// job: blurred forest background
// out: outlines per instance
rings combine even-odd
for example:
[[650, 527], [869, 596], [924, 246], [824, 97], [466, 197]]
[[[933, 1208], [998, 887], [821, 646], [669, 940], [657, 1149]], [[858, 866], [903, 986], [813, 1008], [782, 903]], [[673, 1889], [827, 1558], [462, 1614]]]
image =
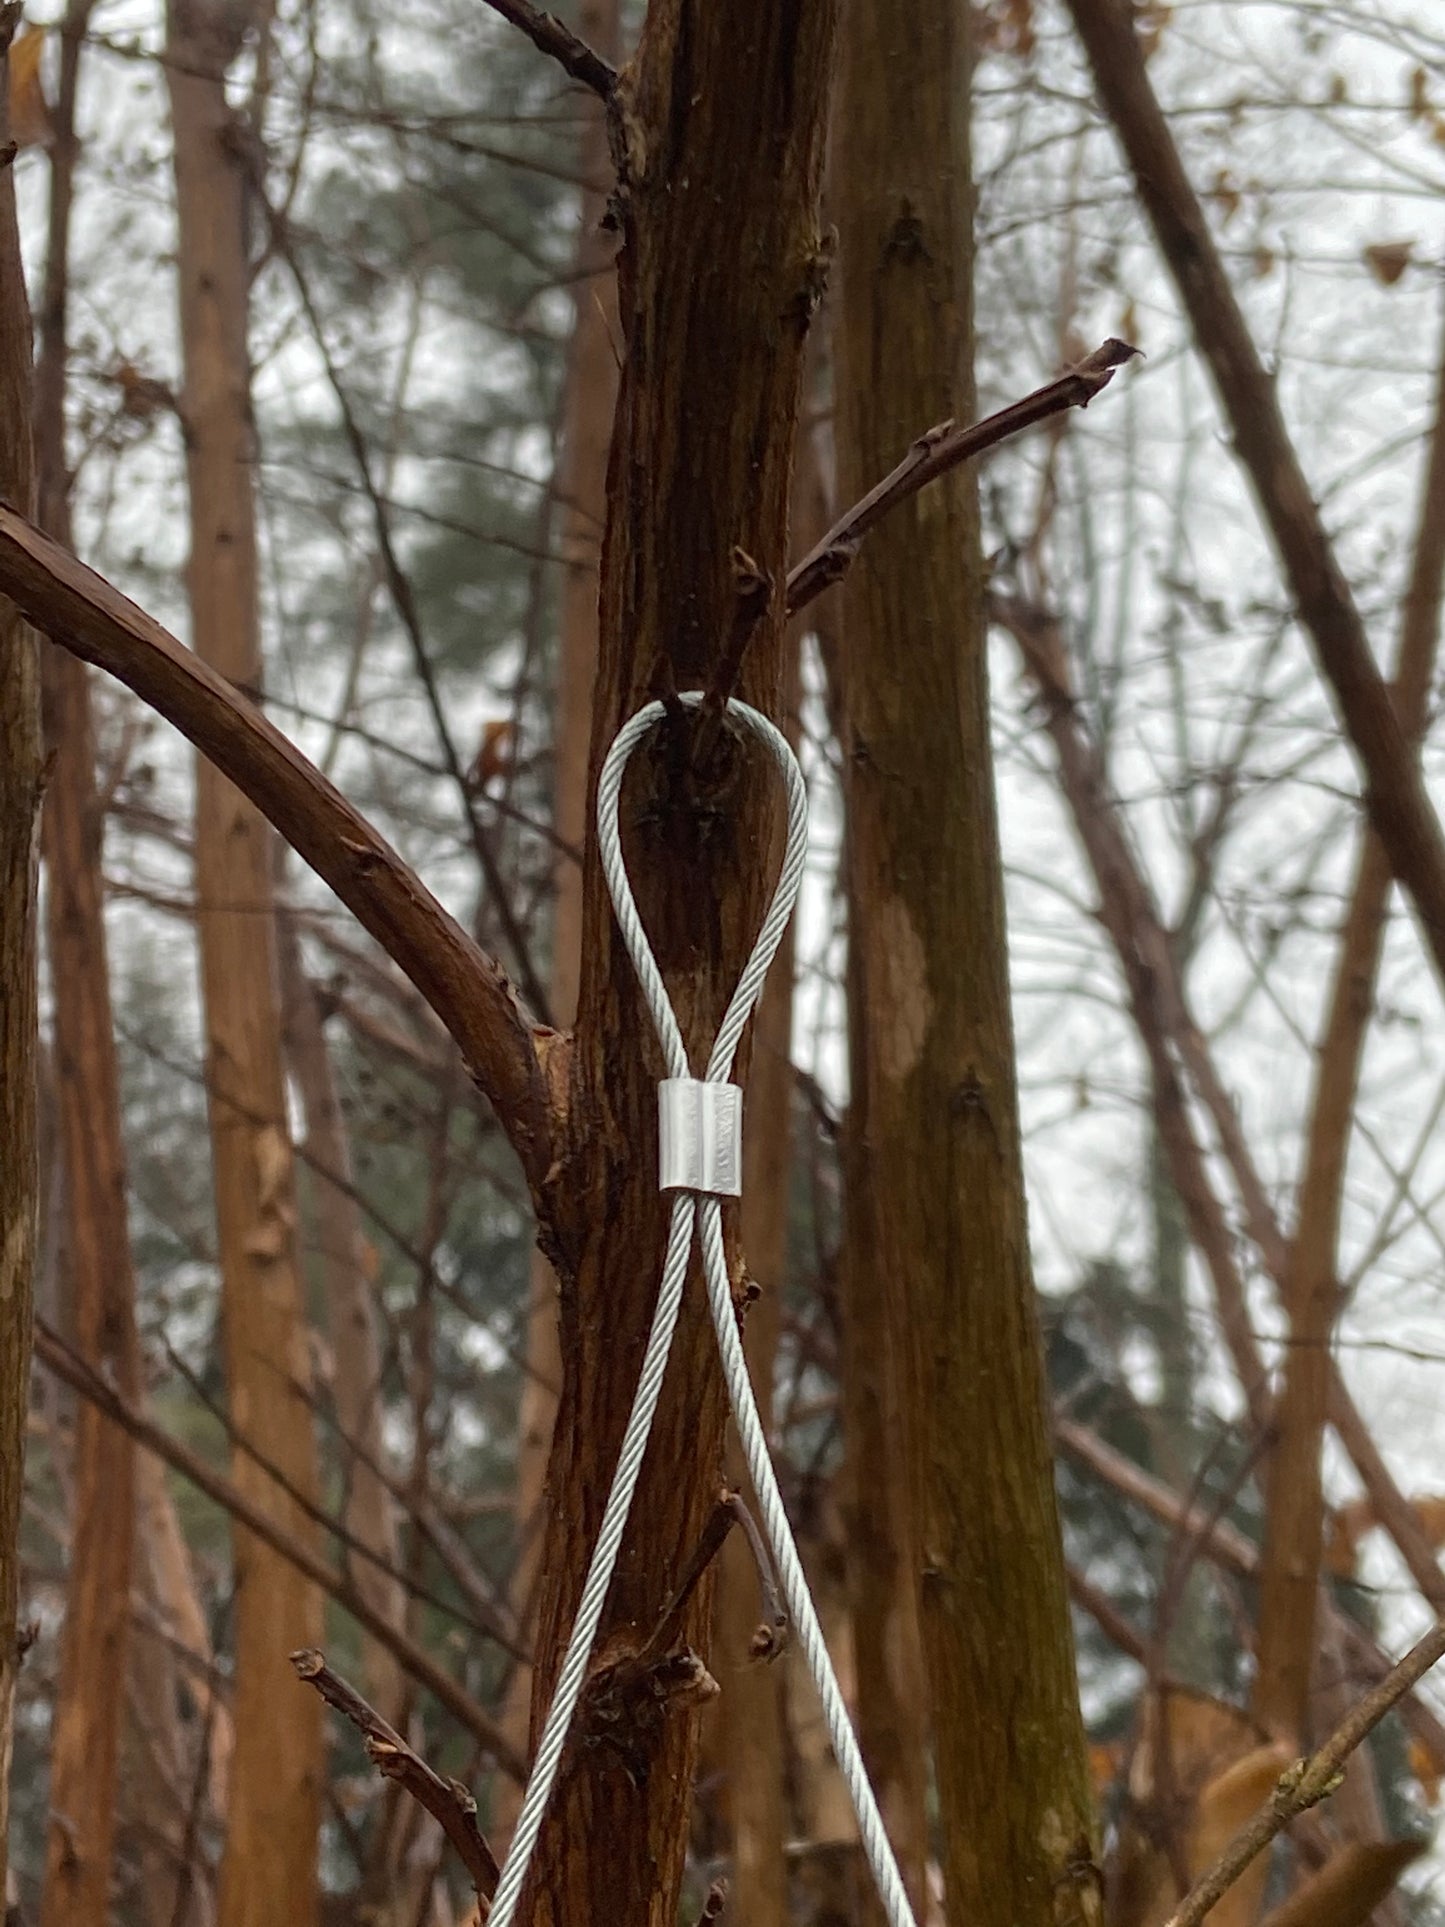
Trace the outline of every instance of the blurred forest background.
[[[1151, 1927], [1233, 1821], [1269, 1794], [1281, 1731], [1316, 1740], [1445, 1603], [1445, 1024], [1423, 941], [1365, 839], [1358, 777], [1068, 13], [1056, 0], [988, 0], [973, 83], [979, 413], [1046, 383], [1106, 335], [1143, 350], [1086, 415], [1060, 416], [980, 466], [994, 727], [1029, 1218], [1094, 1789], [1116, 1927]], [[16, 1921], [202, 1927], [221, 1916], [236, 1778], [278, 1769], [266, 1734], [295, 1730], [323, 1789], [312, 1857], [320, 1893], [277, 1919], [450, 1927], [468, 1917], [463, 1865], [399, 1783], [283, 1663], [311, 1645], [439, 1772], [475, 1792], [483, 1832], [504, 1844], [520, 1792], [544, 1466], [558, 1373], [552, 1291], [527, 1189], [490, 1105], [412, 986], [314, 876], [268, 835], [229, 873], [189, 748], [118, 684], [71, 666], [45, 674], [55, 744], [44, 833], [42, 1211], [19, 1583], [8, 1896]], [[148, 0], [30, 0], [10, 57], [12, 165], [31, 303], [37, 319], [42, 519], [183, 638], [209, 595], [222, 630], [236, 594], [179, 417], [186, 276], [219, 273], [187, 130], [229, 101], [248, 244], [235, 319], [249, 343], [254, 441], [226, 482], [254, 495], [265, 709], [501, 960], [530, 1009], [563, 1024], [576, 1002], [591, 652], [607, 445], [620, 351], [597, 102], [476, 0], [231, 1], [219, 70], [196, 19]], [[1445, 19], [1430, 5], [1210, 0], [1134, 8], [1150, 75], [1262, 355], [1379, 658], [1443, 795], [1435, 659], [1445, 480], [1438, 447], [1445, 289]], [[896, 1386], [880, 1349], [863, 1195], [891, 1208], [850, 1120], [845, 782], [838, 590], [797, 623], [787, 719], [809, 780], [814, 841], [791, 953], [754, 1045], [747, 1332], [788, 1502], [871, 1760], [921, 1894], [934, 1816], [921, 1737], [928, 1718], [904, 1585]], [[691, 1921], [720, 1875], [744, 1927], [872, 1919], [850, 1811], [797, 1653], [750, 1657], [758, 1573], [736, 1531], [719, 1562], [712, 1669], [685, 1882]], [[1297, 1918], [1445, 1922], [1430, 1845], [1445, 1754], [1445, 1705], [1429, 1679], [1385, 1722], [1343, 1790], [1278, 1855], [1252, 1919], [1338, 1852], [1370, 1846], [1368, 1902]], [[275, 903], [278, 1059], [293, 1158], [278, 1137], [273, 1162], [229, 1172], [225, 1103], [208, 1107], [203, 970], [246, 972], [251, 887]], [[1259, 1583], [1272, 1441], [1262, 1398], [1307, 1356], [1330, 1426], [1290, 1501], [1322, 1536], [1326, 1606], [1300, 1646], [1264, 1631]], [[227, 1370], [217, 1210], [227, 1183], [259, 1185], [260, 1215], [298, 1263], [293, 1302], [262, 1309], [240, 1371]], [[793, 477], [795, 556], [847, 506], [838, 461], [834, 290], [822, 298]], [[270, 1647], [237, 1645], [238, 1503], [273, 1520]], [[115, 1172], [77, 1182], [73, 1146], [107, 1139], [105, 1072], [87, 1057], [108, 994], [125, 1213], [90, 1217]], [[584, 0], [583, 37], [619, 62], [636, 39], [641, 7]], [[73, 894], [98, 853], [107, 954], [99, 959]], [[836, 117], [824, 216], [843, 227], [850, 121]], [[96, 1765], [114, 1731], [113, 1813], [97, 1813]]]

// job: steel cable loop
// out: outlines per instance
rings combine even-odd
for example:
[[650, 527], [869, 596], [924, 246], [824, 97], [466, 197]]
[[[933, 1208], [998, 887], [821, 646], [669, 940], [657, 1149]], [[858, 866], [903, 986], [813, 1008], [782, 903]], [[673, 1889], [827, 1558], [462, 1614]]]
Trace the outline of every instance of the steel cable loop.
[[[746, 1367], [723, 1249], [720, 1204], [715, 1196], [680, 1190], [674, 1195], [663, 1274], [638, 1384], [599, 1534], [516, 1826], [488, 1917], [488, 1927], [511, 1926], [577, 1704], [650, 1434], [678, 1316], [700, 1202], [705, 1277], [730, 1399], [781, 1584], [822, 1703], [834, 1750], [857, 1811], [863, 1843], [892, 1927], [916, 1926], [864, 1767], [784, 1509]], [[708, 1062], [707, 1082], [727, 1082], [741, 1033], [759, 998], [800, 889], [807, 848], [807, 790], [791, 747], [769, 719], [747, 704], [732, 699], [727, 713], [745, 724], [769, 749], [786, 780], [788, 807], [787, 843], [778, 882], [755, 944], [725, 1013]], [[597, 802], [600, 856], [617, 920], [656, 1029], [670, 1078], [690, 1077], [686, 1047], [627, 878], [618, 822], [621, 783], [630, 755], [666, 712], [660, 701], [639, 710], [619, 731], [603, 764]], [[680, 701], [696, 707], [703, 693], [685, 692]]]

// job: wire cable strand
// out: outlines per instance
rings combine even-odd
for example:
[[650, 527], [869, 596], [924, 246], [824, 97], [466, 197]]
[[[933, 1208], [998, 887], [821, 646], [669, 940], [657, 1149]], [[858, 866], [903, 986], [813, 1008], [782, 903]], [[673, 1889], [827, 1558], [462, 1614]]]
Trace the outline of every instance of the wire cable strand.
[[[746, 1365], [726, 1263], [719, 1198], [682, 1189], [674, 1193], [661, 1284], [637, 1387], [598, 1537], [515, 1829], [488, 1917], [488, 1927], [511, 1927], [582, 1688], [650, 1434], [676, 1324], [699, 1213], [707, 1293], [732, 1408], [767, 1536], [800, 1644], [820, 1697], [833, 1749], [857, 1813], [863, 1844], [891, 1927], [917, 1927], [865, 1768], [786, 1514]], [[791, 747], [769, 718], [735, 698], [726, 709], [768, 748], [783, 775], [787, 791], [788, 829], [783, 863], [768, 911], [723, 1019], [709, 1058], [706, 1083], [727, 1083], [743, 1029], [759, 999], [798, 894], [807, 853], [808, 819], [806, 785]], [[659, 1038], [670, 1078], [689, 1078], [691, 1068], [677, 1019], [635, 903], [621, 848], [619, 802], [623, 774], [634, 750], [667, 712], [654, 701], [623, 725], [609, 751], [599, 779], [597, 808], [600, 854], [617, 921]], [[680, 701], [696, 707], [703, 693], [685, 692]]]

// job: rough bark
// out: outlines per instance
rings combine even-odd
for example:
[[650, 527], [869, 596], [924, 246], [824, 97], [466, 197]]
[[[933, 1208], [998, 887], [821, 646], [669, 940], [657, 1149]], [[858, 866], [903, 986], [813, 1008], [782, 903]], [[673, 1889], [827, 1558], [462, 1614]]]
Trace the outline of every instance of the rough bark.
[[[788, 1889], [785, 1844], [786, 1803], [783, 1766], [782, 1679], [777, 1666], [749, 1654], [750, 1641], [761, 1620], [758, 1571], [744, 1534], [734, 1529], [720, 1555], [714, 1628], [718, 1654], [720, 1752], [726, 1779], [726, 1808], [731, 1844], [728, 1906], [752, 1927], [788, 1927]], [[746, 1315], [745, 1349], [764, 1428], [771, 1428], [773, 1379], [786, 1268], [788, 1220], [792, 1173], [792, 1029], [794, 946], [790, 930], [779, 949], [757, 1016], [745, 1121], [741, 1237], [749, 1275], [759, 1294]], [[728, 1429], [726, 1480], [751, 1500], [744, 1462], [734, 1429]], [[796, 672], [788, 677], [783, 714], [795, 711]]]
[[[890, 1308], [907, 1376], [905, 1416], [915, 1508], [920, 1614], [933, 1717], [945, 1888], [950, 1916], [990, 1927], [1099, 1919], [1090, 1797], [1027, 1240], [989, 710], [982, 566], [972, 477], [958, 473], [897, 511], [860, 556], [845, 587], [843, 667], [850, 924], [865, 1023], [866, 1176], [878, 1195], [876, 1271], [903, 1284]], [[838, 364], [840, 494], [851, 500], [931, 421], [973, 413], [968, 10], [934, 0], [903, 15], [882, 0], [853, 0], [845, 33], [835, 179], [841, 232]]]
[[[196, 879], [227, 1385], [231, 1416], [303, 1494], [315, 1490], [315, 1449], [308, 1403], [309, 1360], [295, 1245], [295, 1196], [283, 1083], [269, 831], [262, 816], [207, 761], [197, 765]], [[194, 646], [205, 662], [245, 690], [259, 688], [261, 665], [246, 322], [248, 307], [245, 132], [226, 102], [225, 75], [239, 49], [247, 12], [178, 0], [169, 13], [166, 73], [175, 139], [183, 392], [193, 537], [188, 579]], [[266, 1927], [282, 1919], [304, 1927], [315, 1918], [322, 1764], [321, 1705], [297, 1686], [286, 1661], [291, 1650], [321, 1641], [320, 1594], [271, 1549], [240, 1528], [235, 1531], [235, 1750], [220, 1899], [222, 1927]], [[315, 1539], [310, 1519], [243, 1453], [234, 1454], [236, 1486], [306, 1545]]]
[[[66, 1262], [75, 1346], [128, 1397], [138, 1391], [139, 1371], [118, 1070], [112, 1021], [101, 865], [103, 818], [97, 794], [88, 669], [79, 659], [51, 647], [42, 661], [43, 706], [51, 771], [41, 827], [47, 874], [48, 944], [54, 1003], [53, 1056], [67, 1212]], [[125, 1687], [135, 1509], [133, 1447], [108, 1433], [101, 1415], [82, 1401], [76, 1417], [69, 1586], [52, 1725], [50, 1804], [41, 1922], [103, 1927], [109, 1915]], [[52, 115], [51, 184], [46, 268], [39, 317], [35, 431], [40, 525], [61, 544], [70, 542], [65, 432], [69, 223], [76, 149], [74, 111], [81, 42], [90, 8], [81, 0], [69, 7], [62, 34], [60, 84]]]
[[1334, 552], [1281, 413], [1278, 389], [1251, 338], [1203, 212], [1152, 88], [1130, 9], [1122, 0], [1070, 0], [1070, 10], [1088, 54], [1100, 98], [1127, 155], [1138, 193], [1214, 381], [1238, 455], [1249, 476], [1321, 670], [1333, 690], [1341, 720], [1364, 770], [1366, 806], [1395, 874], [1415, 904], [1438, 971], [1445, 977], [1445, 837], [1386, 684], [1375, 661], [1360, 613]]
[[[1322, 1444], [1330, 1409], [1333, 1370], [1329, 1346], [1339, 1305], [1338, 1240], [1345, 1175], [1360, 1070], [1383, 946], [1391, 878], [1390, 859], [1379, 837], [1367, 824], [1342, 932], [1316, 1070], [1306, 1150], [1286, 1277], [1282, 1282], [1291, 1335], [1276, 1412], [1269, 1478], [1253, 1707], [1261, 1723], [1300, 1746], [1308, 1741], [1311, 1675], [1324, 1529]], [[1394, 700], [1402, 728], [1413, 745], [1425, 727], [1438, 641], [1445, 570], [1445, 359], [1442, 355], [1410, 577], [1404, 601]]]
[[[844, 1222], [839, 1281], [842, 1329], [841, 1390], [845, 1442], [846, 1552], [856, 1674], [855, 1715], [863, 1754], [915, 1912], [922, 1917], [929, 1843], [926, 1805], [928, 1757], [927, 1692], [916, 1597], [913, 1495], [907, 1456], [897, 1449], [904, 1430], [906, 1358], [900, 1357], [895, 1335], [905, 1329], [909, 1308], [903, 1298], [903, 1279], [885, 1261], [873, 1159], [879, 1145], [868, 1121], [869, 1013], [860, 953], [850, 958], [849, 1013], [851, 1092], [845, 1139]], [[864, 1919], [882, 1922], [881, 1903], [868, 1882]]]
[[[0, 1896], [5, 1890], [14, 1700], [19, 1659], [16, 1636], [19, 1595], [18, 1543], [30, 1366], [32, 1299], [38, 1204], [37, 1126], [36, 863], [42, 758], [38, 679], [34, 637], [12, 602], [0, 597], [0, 1144], [5, 1147], [0, 1162]], [[33, 493], [31, 430], [31, 338], [10, 168], [0, 166], [0, 496], [28, 509]], [[5, 142], [6, 54], [21, 11], [14, 5], [0, 7], [0, 146]]]
[[[599, 560], [606, 501], [608, 454], [617, 392], [615, 239], [601, 228], [611, 172], [606, 121], [600, 101], [587, 101], [577, 154], [582, 181], [574, 325], [568, 360], [559, 485], [563, 565], [554, 705], [552, 826], [563, 843], [579, 851], [587, 839], [588, 759], [598, 641]], [[531, 1266], [525, 1373], [519, 1405], [516, 1492], [518, 1555], [511, 1591], [518, 1626], [525, 1639], [532, 1629], [545, 1520], [546, 1479], [562, 1372], [555, 1272], [539, 1249]], [[564, 850], [555, 859], [549, 1004], [554, 1021], [566, 1027], [575, 1020], [581, 958], [582, 878], [579, 864]], [[618, 0], [585, 0], [578, 13], [578, 28], [588, 47], [615, 66], [621, 42]], [[502, 1724], [520, 1750], [525, 1748], [530, 1724], [532, 1668], [519, 1665], [510, 1686]], [[499, 1835], [504, 1840], [514, 1820], [512, 1788], [503, 1788]]]
[[[611, 456], [589, 796], [614, 731], [654, 690], [706, 686], [739, 616], [738, 549], [777, 587], [753, 632], [741, 679], [748, 700], [777, 709], [789, 475], [805, 338], [820, 266], [817, 202], [834, 11], [832, 0], [743, 0], [723, 11], [701, 0], [655, 0], [619, 98], [622, 378]], [[564, 1378], [549, 1481], [552, 1498], [544, 1560], [534, 1720], [549, 1693], [600, 1519], [660, 1275], [667, 1208], [656, 1187], [656, 1084], [663, 1064], [608, 904], [595, 846], [589, 844], [584, 880], [583, 965], [571, 1074], [570, 1132], [544, 1200], [559, 1279]], [[778, 793], [772, 770], [725, 723], [708, 714], [672, 720], [640, 756], [622, 797], [623, 836], [640, 906], [691, 1049], [705, 1053], [760, 920], [780, 852]], [[542, 1836], [531, 1890], [532, 1922], [581, 1927], [604, 1915], [622, 1927], [672, 1927], [682, 1872], [698, 1718], [690, 1693], [668, 1693], [664, 1672], [618, 1706], [613, 1744], [576, 1747]], [[723, 1393], [700, 1285], [692, 1281], [601, 1640], [610, 1657], [636, 1650], [654, 1629], [707, 1518], [722, 1470]], [[690, 1601], [679, 1637], [690, 1649], [704, 1645], [713, 1586], [704, 1582]]]
[[[386, 1562], [389, 1572], [360, 1557], [353, 1561], [353, 1583], [380, 1616], [399, 1627], [405, 1623], [405, 1591], [396, 1573], [399, 1562], [397, 1505], [377, 1468], [386, 1463], [377, 1318], [352, 1174], [350, 1148], [316, 990], [306, 975], [293, 921], [284, 917], [277, 930], [285, 1047], [305, 1123], [302, 1146], [311, 1174], [312, 1223], [332, 1357], [334, 1411], [342, 1434], [344, 1521], [354, 1538]], [[403, 1722], [403, 1677], [394, 1656], [369, 1636], [363, 1643], [365, 1694], [382, 1718], [393, 1725]]]

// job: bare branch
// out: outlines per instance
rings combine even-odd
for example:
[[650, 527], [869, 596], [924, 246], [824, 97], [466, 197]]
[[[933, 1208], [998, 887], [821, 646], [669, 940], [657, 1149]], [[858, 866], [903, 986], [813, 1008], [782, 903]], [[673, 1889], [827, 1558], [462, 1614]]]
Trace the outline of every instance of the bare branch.
[[374, 1709], [328, 1664], [323, 1653], [311, 1647], [289, 1655], [295, 1672], [362, 1733], [368, 1756], [383, 1776], [396, 1781], [423, 1807], [436, 1818], [464, 1864], [483, 1907], [495, 1893], [501, 1870], [490, 1846], [478, 1827], [476, 1801], [461, 1783], [438, 1775]]
[[433, 1695], [519, 1785], [525, 1783], [528, 1766], [485, 1709], [420, 1646], [370, 1605], [354, 1585], [252, 1503], [232, 1483], [117, 1392], [43, 1321], [36, 1321], [35, 1354], [53, 1372], [144, 1447], [172, 1467], [332, 1597], [395, 1657], [402, 1668]]
[[1445, 839], [1386, 682], [1379, 671], [1364, 626], [1283, 420], [1276, 388], [1250, 335], [1199, 202], [1152, 88], [1128, 7], [1119, 0], [1070, 0], [1071, 13], [1090, 60], [1099, 96], [1126, 152], [1140, 198], [1180, 294], [1228, 419], [1236, 451], [1250, 478], [1322, 672], [1333, 688], [1339, 713], [1365, 771], [1365, 802], [1394, 872], [1416, 905], [1437, 969], [1445, 978]]
[[983, 420], [962, 428], [947, 420], [921, 435], [895, 469], [847, 511], [820, 542], [787, 574], [786, 611], [791, 617], [848, 572], [865, 535], [895, 507], [947, 472], [1047, 418], [1073, 408], [1084, 408], [1112, 380], [1115, 370], [1141, 351], [1112, 337], [1059, 378]]
[[589, 88], [607, 103], [612, 100], [618, 81], [617, 71], [555, 16], [533, 5], [531, 0], [487, 0], [487, 4], [530, 38], [538, 49], [558, 62], [571, 77]]
[[[1202, 1511], [1188, 1506], [1175, 1492], [1079, 1423], [1056, 1415], [1053, 1428], [1056, 1444], [1116, 1491], [1167, 1528], [1200, 1533], [1204, 1553], [1215, 1562], [1244, 1579], [1256, 1578], [1259, 1571], [1259, 1549], [1226, 1519], [1208, 1521]], [[1389, 1675], [1390, 1661], [1362, 1628], [1327, 1601], [1326, 1612], [1339, 1636], [1353, 1673], [1362, 1679], [1380, 1681]], [[1412, 1695], [1401, 1706], [1402, 1717], [1413, 1734], [1438, 1758], [1445, 1759], [1445, 1726], [1421, 1697]], [[1127, 1652], [1137, 1644], [1142, 1664], [1143, 1641], [1117, 1618], [1104, 1629]], [[1078, 1602], [1094, 1614], [1094, 1600], [1074, 1587]]]
[[749, 1642], [749, 1658], [771, 1661], [779, 1657], [787, 1647], [790, 1630], [790, 1618], [762, 1532], [740, 1493], [733, 1491], [724, 1502], [744, 1533], [758, 1578], [762, 1617]]
[[0, 501], [0, 590], [57, 644], [118, 678], [190, 740], [261, 810], [408, 976], [455, 1039], [474, 1079], [492, 1102], [535, 1190], [550, 1165], [551, 1109], [539, 1046], [548, 1034], [533, 1029], [505, 972], [477, 946], [384, 839], [250, 701], [105, 580], [52, 541], [12, 507]]
[[1381, 1720], [1445, 1653], [1445, 1622], [1437, 1622], [1373, 1689], [1356, 1704], [1328, 1740], [1312, 1757], [1300, 1760], [1282, 1776], [1271, 1799], [1231, 1841], [1214, 1865], [1196, 1882], [1164, 1927], [1197, 1927], [1252, 1862], [1291, 1821], [1337, 1791], [1348, 1759]]

